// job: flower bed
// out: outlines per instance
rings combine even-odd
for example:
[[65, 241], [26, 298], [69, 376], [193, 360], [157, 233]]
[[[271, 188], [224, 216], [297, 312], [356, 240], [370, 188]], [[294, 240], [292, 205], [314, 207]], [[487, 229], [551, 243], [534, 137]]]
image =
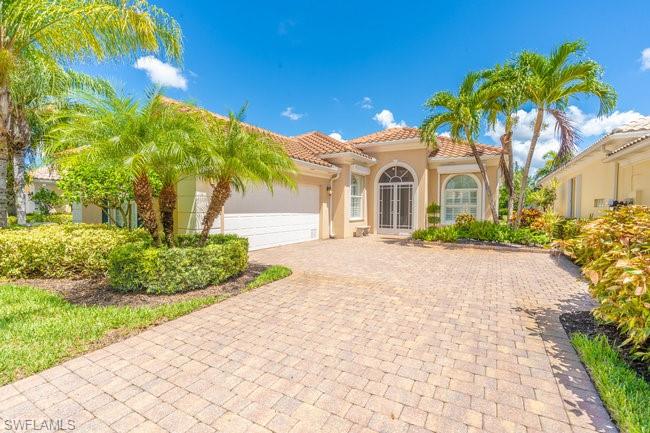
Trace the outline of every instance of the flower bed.
[[118, 248], [111, 254], [108, 274], [110, 283], [114, 289], [124, 291], [143, 291], [156, 294], [169, 294], [202, 288], [214, 284], [218, 284], [244, 271], [248, 263], [248, 240], [230, 235], [212, 235], [205, 246], [198, 246], [198, 236], [179, 236], [177, 247], [167, 248], [153, 247], [141, 242], [136, 242], [124, 245]]

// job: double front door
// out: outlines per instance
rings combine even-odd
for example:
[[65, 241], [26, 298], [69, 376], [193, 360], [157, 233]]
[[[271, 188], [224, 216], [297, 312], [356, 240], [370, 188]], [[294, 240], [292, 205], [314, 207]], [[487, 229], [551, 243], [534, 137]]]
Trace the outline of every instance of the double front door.
[[413, 183], [391, 183], [385, 184], [379, 183], [379, 203], [378, 228], [380, 233], [388, 233], [397, 234], [410, 232], [413, 228]]

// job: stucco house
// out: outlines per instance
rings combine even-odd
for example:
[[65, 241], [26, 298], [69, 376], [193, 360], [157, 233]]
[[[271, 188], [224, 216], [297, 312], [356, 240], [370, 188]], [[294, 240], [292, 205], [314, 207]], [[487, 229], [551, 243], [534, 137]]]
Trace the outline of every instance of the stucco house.
[[[52, 190], [58, 194], [61, 194], [61, 190], [57, 187], [57, 182], [60, 178], [59, 173], [53, 167], [47, 166], [41, 166], [30, 171], [29, 176], [30, 182], [26, 185], [25, 190], [27, 195], [26, 212], [27, 214], [31, 214], [37, 211], [36, 205], [30, 196], [42, 189]], [[62, 205], [57, 207], [54, 211], [58, 213], [70, 213], [70, 205]]]
[[[443, 136], [439, 137], [439, 148], [432, 152], [421, 139], [418, 128], [402, 127], [389, 129], [343, 142], [317, 131], [291, 137], [247, 125], [281, 143], [298, 168], [297, 190], [275, 187], [273, 194], [264, 187], [250, 187], [244, 195], [235, 193], [226, 203], [222, 213], [213, 226], [213, 233], [235, 233], [249, 238], [251, 250], [317, 239], [352, 237], [363, 232], [390, 234], [407, 234], [416, 229], [426, 227], [426, 208], [432, 201], [442, 205], [442, 224], [453, 223], [458, 213], [469, 213], [480, 219], [491, 218], [486, 190], [477, 165], [469, 147]], [[190, 177], [179, 182], [176, 227], [181, 234], [200, 231], [201, 223], [211, 192], [211, 186], [198, 179]], [[491, 187], [496, 198], [500, 179], [499, 162], [502, 148], [486, 145], [478, 145], [487, 169]], [[101, 211], [90, 206], [74, 211], [75, 220], [94, 223], [102, 222]]]
[[614, 130], [577, 155], [561, 167], [540, 180], [541, 185], [549, 185], [553, 179], [557, 179], [558, 185], [557, 198], [554, 205], [554, 211], [563, 216], [577, 218], [587, 218], [597, 216], [603, 211], [609, 208], [617, 202], [650, 206], [650, 117], [643, 117]]

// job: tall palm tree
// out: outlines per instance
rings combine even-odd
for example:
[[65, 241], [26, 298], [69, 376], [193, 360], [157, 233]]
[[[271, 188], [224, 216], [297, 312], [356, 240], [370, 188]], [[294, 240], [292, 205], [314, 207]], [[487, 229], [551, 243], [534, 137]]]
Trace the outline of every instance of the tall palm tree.
[[468, 73], [462, 83], [456, 96], [449, 91], [442, 91], [435, 94], [424, 103], [431, 113], [424, 121], [421, 126], [423, 138], [433, 147], [437, 146], [437, 133], [442, 128], [448, 128], [450, 135], [453, 140], [467, 144], [470, 148], [478, 166], [487, 192], [491, 214], [494, 222], [498, 223], [498, 215], [494, 198], [485, 166], [475, 141], [480, 131], [481, 122], [487, 102], [492, 98], [491, 88], [482, 86], [482, 73]]
[[82, 97], [83, 106], [67, 111], [60, 115], [49, 137], [48, 153], [55, 158], [66, 158], [64, 150], [77, 149], [88, 154], [94, 161], [103, 162], [107, 165], [119, 164], [128, 168], [133, 183], [134, 199], [143, 224], [153, 238], [155, 243], [159, 243], [159, 227], [153, 201], [154, 191], [152, 184], [152, 176], [162, 184], [160, 202], [161, 218], [168, 243], [172, 243], [173, 231], [173, 215], [176, 204], [175, 186], [181, 176], [188, 173], [191, 159], [189, 149], [199, 148], [207, 135], [204, 118], [182, 110], [178, 106], [165, 103], [159, 92], [153, 92], [143, 106], [131, 98], [113, 95], [103, 96], [87, 94]]
[[598, 116], [606, 115], [614, 109], [617, 98], [615, 90], [601, 80], [603, 69], [597, 62], [582, 57], [587, 46], [581, 41], [563, 43], [548, 56], [530, 52], [521, 53], [517, 61], [525, 69], [528, 76], [524, 89], [526, 98], [535, 106], [536, 114], [532, 137], [522, 175], [522, 187], [519, 195], [515, 225], [519, 224], [526, 196], [529, 173], [536, 145], [543, 127], [545, 113], [553, 116], [556, 122], [562, 145], [558, 153], [560, 160], [575, 149], [575, 130], [572, 126], [565, 111], [571, 98], [580, 95], [588, 95], [597, 97], [600, 104]]
[[233, 190], [244, 192], [250, 184], [263, 184], [272, 191], [275, 184], [295, 187], [294, 176], [297, 168], [282, 147], [266, 136], [253, 130], [242, 123], [246, 110], [246, 105], [237, 114], [230, 112], [227, 122], [215, 118], [212, 122], [212, 134], [207, 146], [201, 148], [201, 152], [196, 161], [196, 174], [212, 186], [213, 190], [202, 224], [201, 242], [205, 244], [213, 224]]
[[10, 140], [9, 144], [13, 159], [13, 174], [17, 221], [20, 226], [26, 224], [25, 164], [26, 152], [30, 149], [36, 152], [35, 145], [41, 141], [45, 125], [44, 119], [51, 110], [63, 107], [69, 103], [70, 92], [82, 90], [106, 94], [112, 93], [113, 89], [107, 81], [80, 73], [65, 69], [52, 59], [40, 56], [32, 57], [26, 56], [21, 59], [20, 74], [15, 74], [10, 83], [11, 100], [9, 122]]
[[504, 132], [501, 136], [500, 140], [503, 150], [501, 157], [500, 164], [504, 177], [508, 194], [507, 208], [508, 212], [508, 222], [511, 218], [514, 210], [515, 189], [514, 182], [514, 158], [512, 142], [513, 130], [518, 121], [517, 114], [518, 109], [526, 102], [524, 91], [525, 81], [527, 77], [524, 69], [514, 62], [509, 62], [504, 65], [497, 65], [492, 69], [484, 72], [485, 86], [491, 96], [487, 102], [486, 107], [488, 126], [494, 130], [499, 119], [503, 117]]
[[26, 54], [64, 61], [93, 57], [100, 60], [145, 52], [157, 52], [163, 49], [170, 58], [179, 59], [182, 51], [182, 40], [180, 27], [167, 13], [143, 0], [0, 0], [0, 228], [7, 225], [7, 212], [6, 169], [10, 136], [11, 95], [10, 90], [11, 78], [20, 72], [21, 60]]

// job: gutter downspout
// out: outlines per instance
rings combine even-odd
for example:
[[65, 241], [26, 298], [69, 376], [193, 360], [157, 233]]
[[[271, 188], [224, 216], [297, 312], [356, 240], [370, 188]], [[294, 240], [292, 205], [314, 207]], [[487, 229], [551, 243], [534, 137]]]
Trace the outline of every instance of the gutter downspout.
[[329, 238], [334, 238], [334, 236], [332, 210], [333, 201], [332, 197], [333, 193], [333, 182], [338, 179], [339, 179], [340, 175], [340, 169], [336, 174], [330, 178], [329, 187], [328, 186], [329, 202], [328, 208], [329, 220]]

